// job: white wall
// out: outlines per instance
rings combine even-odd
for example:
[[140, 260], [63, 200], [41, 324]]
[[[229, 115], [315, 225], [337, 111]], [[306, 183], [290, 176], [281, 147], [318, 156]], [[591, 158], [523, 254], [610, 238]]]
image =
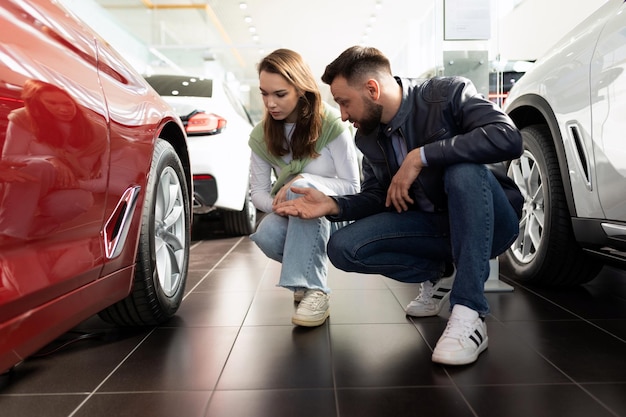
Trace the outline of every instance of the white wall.
[[413, 20], [409, 27], [405, 46], [397, 56], [391, 58], [395, 74], [405, 76], [417, 76], [426, 71], [438, 66], [442, 66], [443, 58], [443, 51], [460, 50], [488, 50], [490, 61], [499, 58], [506, 60], [535, 60], [544, 54], [550, 46], [563, 37], [563, 36], [608, 0], [491, 0], [492, 7], [491, 18], [492, 22], [491, 39], [487, 41], [443, 41], [443, 5], [445, 0], [432, 0], [430, 8], [422, 10], [420, 17]]
[[525, 0], [499, 21], [499, 48], [501, 53], [509, 59], [535, 60], [545, 53], [549, 47], [565, 35], [579, 23], [605, 3], [607, 0]]

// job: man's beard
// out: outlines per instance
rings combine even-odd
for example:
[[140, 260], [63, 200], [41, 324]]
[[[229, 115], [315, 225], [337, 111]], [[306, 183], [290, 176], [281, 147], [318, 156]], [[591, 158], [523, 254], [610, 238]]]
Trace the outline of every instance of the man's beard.
[[363, 134], [368, 135], [374, 131], [379, 127], [381, 120], [383, 110], [383, 106], [380, 105], [373, 102], [368, 99], [364, 99], [365, 107], [365, 115], [362, 120], [358, 120], [359, 129]]

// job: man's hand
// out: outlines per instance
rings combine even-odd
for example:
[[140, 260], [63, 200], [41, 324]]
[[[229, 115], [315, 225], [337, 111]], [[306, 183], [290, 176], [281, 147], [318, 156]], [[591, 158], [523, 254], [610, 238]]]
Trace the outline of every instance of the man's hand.
[[409, 194], [409, 189], [418, 176], [423, 166], [420, 153], [420, 148], [411, 151], [407, 155], [398, 171], [393, 177], [387, 193], [386, 203], [386, 207], [393, 205], [395, 209], [399, 212], [408, 210], [408, 203], [414, 203]]
[[293, 193], [302, 194], [302, 197], [295, 199], [282, 202], [273, 206], [274, 213], [284, 216], [293, 216], [305, 219], [311, 219], [339, 213], [339, 209], [335, 201], [320, 191], [312, 188], [291, 187]]

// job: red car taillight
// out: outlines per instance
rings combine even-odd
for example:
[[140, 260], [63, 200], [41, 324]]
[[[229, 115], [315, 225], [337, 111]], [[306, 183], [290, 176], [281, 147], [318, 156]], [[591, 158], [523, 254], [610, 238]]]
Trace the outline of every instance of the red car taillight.
[[205, 135], [218, 134], [226, 127], [227, 121], [221, 116], [211, 113], [197, 112], [189, 117], [185, 122], [186, 131], [188, 135]]

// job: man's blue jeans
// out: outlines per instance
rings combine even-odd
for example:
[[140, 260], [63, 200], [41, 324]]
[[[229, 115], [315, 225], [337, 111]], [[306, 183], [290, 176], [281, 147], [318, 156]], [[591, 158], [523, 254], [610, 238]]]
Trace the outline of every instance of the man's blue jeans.
[[328, 255], [334, 266], [345, 271], [383, 275], [402, 282], [422, 282], [428, 280], [436, 281], [441, 275], [446, 262], [455, 264], [457, 272], [450, 298], [451, 307], [458, 303], [476, 311], [482, 316], [488, 315], [489, 308], [484, 292], [484, 283], [488, 279], [490, 270], [489, 260], [504, 252], [513, 242], [519, 233], [519, 219], [501, 187], [489, 169], [482, 165], [465, 163], [449, 166], [444, 177], [445, 190], [448, 197], [448, 211], [443, 213], [431, 213], [419, 211], [408, 211], [399, 213], [392, 211], [379, 213], [356, 221], [332, 234], [328, 244]]

